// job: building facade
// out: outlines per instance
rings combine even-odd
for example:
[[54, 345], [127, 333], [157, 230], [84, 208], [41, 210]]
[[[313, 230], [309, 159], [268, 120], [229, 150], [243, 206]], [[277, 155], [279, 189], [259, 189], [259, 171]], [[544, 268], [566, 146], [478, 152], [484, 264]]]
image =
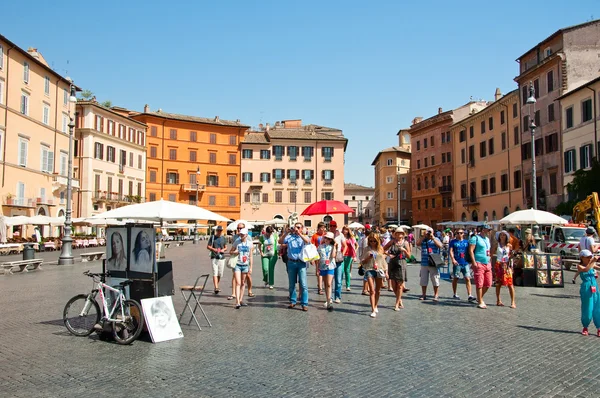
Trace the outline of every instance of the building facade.
[[562, 112], [561, 123], [563, 155], [563, 192], [568, 200], [572, 200], [576, 198], [568, 197], [567, 186], [573, 179], [574, 172], [580, 169], [588, 170], [591, 168], [592, 160], [598, 153], [596, 148], [600, 147], [598, 125], [600, 121], [600, 76], [559, 97], [560, 108]]
[[354, 213], [345, 215], [344, 222], [346, 225], [356, 222], [363, 224], [373, 224], [374, 206], [374, 195], [375, 189], [373, 188], [351, 183], [344, 183], [344, 203], [356, 211]]
[[520, 134], [519, 91], [515, 90], [503, 96], [497, 88], [495, 95], [495, 101], [483, 109], [453, 124], [450, 128], [454, 168], [452, 185], [450, 189], [453, 193], [453, 221], [487, 221], [498, 220], [512, 212], [523, 208]]
[[142, 202], [145, 197], [146, 157], [146, 125], [128, 117], [121, 112], [103, 106], [94, 100], [90, 101], [78, 101], [76, 109], [76, 123], [74, 153], [74, 174], [80, 182], [79, 192], [74, 192], [74, 217], [88, 217], [123, 205]]
[[453, 206], [453, 166], [454, 162], [453, 141], [450, 131], [451, 125], [488, 106], [485, 101], [472, 101], [456, 109], [443, 112], [442, 108], [438, 108], [438, 114], [425, 120], [419, 117], [415, 118], [408, 132], [411, 136], [412, 158], [412, 207], [414, 223], [419, 224], [423, 223], [436, 229], [438, 222], [453, 220], [454, 215]]
[[[561, 95], [600, 75], [598, 68], [600, 28], [600, 19], [559, 30], [539, 43], [517, 59], [519, 63], [519, 74], [515, 79], [519, 87], [520, 95], [522, 144], [523, 189], [524, 199], [529, 208], [532, 204], [532, 140], [530, 126], [531, 120], [535, 122], [535, 137], [536, 181], [538, 196], [538, 209], [551, 210], [563, 201], [563, 154], [561, 131], [561, 117], [563, 113], [557, 100]], [[536, 104], [527, 104], [530, 83], [535, 87]]]
[[[263, 221], [275, 218], [287, 219], [294, 212], [300, 214], [311, 203], [326, 199], [343, 201], [344, 183], [344, 157], [347, 141], [341, 130], [311, 124], [303, 126], [301, 120], [284, 120], [273, 125], [259, 126], [259, 131], [249, 131], [243, 140], [241, 146], [242, 161], [241, 166], [242, 179], [241, 186], [241, 217], [250, 221], [254, 220]], [[310, 229], [315, 229], [318, 222], [334, 219], [341, 224], [344, 220], [343, 214], [329, 215], [303, 216], [299, 219]]]
[[[31, 48], [26, 51], [4, 37], [0, 35], [0, 160], [2, 165], [0, 191], [2, 199], [3, 214], [7, 216], [26, 215], [64, 216], [66, 204], [67, 170], [69, 154], [69, 128], [70, 116], [74, 116], [74, 104], [69, 101], [71, 81], [56, 73], [36, 49]], [[57, 229], [44, 227], [42, 235], [54, 235], [58, 233]], [[76, 190], [79, 186], [79, 179], [73, 179], [73, 186]]]

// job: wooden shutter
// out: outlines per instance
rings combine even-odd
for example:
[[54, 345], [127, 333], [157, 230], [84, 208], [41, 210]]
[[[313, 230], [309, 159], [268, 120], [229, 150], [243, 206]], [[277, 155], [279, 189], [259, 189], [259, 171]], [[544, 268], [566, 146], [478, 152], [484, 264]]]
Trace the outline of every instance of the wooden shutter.
[[310, 147], [311, 157], [315, 156], [314, 155], [314, 147]]
[[314, 170], [310, 170], [311, 180], [314, 180]]
[[333, 181], [334, 177], [334, 170], [331, 170], [331, 178]]
[[290, 179], [290, 173], [291, 169], [289, 169], [286, 171], [287, 175], [286, 173], [287, 179]]
[[321, 176], [322, 180], [325, 180], [325, 170], [322, 170], [322, 178]]
[[585, 166], [585, 146], [581, 146], [579, 152], [580, 152], [579, 157], [580, 155], [580, 169], [584, 168]]
[[277, 169], [273, 169], [272, 172], [272, 177], [275, 178], [276, 178], [275, 170]]
[[249, 182], [253, 182], [253, 173], [249, 173], [249, 178], [250, 176], [249, 181]]

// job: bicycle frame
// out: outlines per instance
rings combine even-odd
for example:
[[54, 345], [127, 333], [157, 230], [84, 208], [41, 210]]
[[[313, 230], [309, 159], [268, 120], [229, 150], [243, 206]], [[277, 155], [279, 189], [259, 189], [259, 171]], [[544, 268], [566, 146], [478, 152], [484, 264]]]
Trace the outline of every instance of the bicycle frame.
[[[101, 282], [98, 282], [95, 290], [88, 296], [89, 300], [95, 300], [95, 293], [99, 292], [102, 304], [103, 313], [103, 320], [113, 322], [117, 322], [121, 321], [125, 319], [124, 306], [122, 305], [125, 300], [125, 296], [123, 294], [121, 290], [112, 287]], [[105, 295], [104, 296], [103, 287], [113, 292], [118, 293], [118, 296], [113, 305], [110, 311], [109, 310]], [[121, 314], [121, 320], [113, 318], [117, 306], [120, 306]], [[87, 303], [82, 311], [80, 315], [83, 316], [87, 313], [91, 304]]]

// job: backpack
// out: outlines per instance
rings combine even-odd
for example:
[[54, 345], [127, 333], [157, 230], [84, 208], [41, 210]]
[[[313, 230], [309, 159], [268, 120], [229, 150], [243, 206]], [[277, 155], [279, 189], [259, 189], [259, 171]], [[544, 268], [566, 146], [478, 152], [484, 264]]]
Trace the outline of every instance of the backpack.
[[[470, 244], [469, 244], [465, 253], [465, 259], [468, 264], [471, 265], [474, 259], [471, 257]], [[475, 235], [476, 244], [477, 244], [479, 236], [477, 235]]]

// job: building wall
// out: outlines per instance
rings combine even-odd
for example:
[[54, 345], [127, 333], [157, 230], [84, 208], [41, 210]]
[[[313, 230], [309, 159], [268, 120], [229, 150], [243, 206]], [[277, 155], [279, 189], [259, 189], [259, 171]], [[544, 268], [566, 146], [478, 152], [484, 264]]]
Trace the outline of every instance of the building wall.
[[[97, 104], [88, 102], [77, 104], [77, 123], [76, 132], [77, 156], [74, 170], [81, 182], [81, 187], [75, 198], [74, 217], [88, 217], [120, 206], [142, 201], [145, 197], [146, 159], [146, 127], [142, 124], [129, 118], [117, 114]], [[115, 156], [109, 160], [108, 147], [115, 148]], [[121, 166], [121, 151], [126, 151], [125, 163]], [[102, 154], [95, 152], [96, 144], [100, 144], [102, 148]], [[99, 183], [96, 187], [96, 176], [99, 176]], [[111, 187], [109, 187], [109, 177], [111, 182]], [[122, 188], [119, 193], [119, 188], [122, 183]]]
[[[383, 151], [378, 156], [377, 161], [374, 165], [375, 171], [375, 219], [378, 224], [382, 225], [388, 222], [398, 222], [398, 191], [400, 188], [400, 219], [405, 223], [411, 223], [411, 212], [412, 208], [411, 199], [411, 180], [410, 176], [411, 168], [411, 154], [399, 151]], [[410, 150], [407, 146], [405, 150]]]
[[[248, 220], [268, 220], [278, 217], [283, 217], [286, 221], [291, 212], [301, 213], [309, 204], [323, 199], [324, 194], [335, 200], [343, 201], [344, 183], [344, 141], [314, 140], [271, 139], [269, 144], [242, 143], [241, 149], [252, 149], [252, 159], [242, 159], [241, 169], [242, 173], [252, 173], [252, 182], [241, 182], [241, 218]], [[310, 162], [305, 162], [300, 153], [296, 161], [291, 161], [286, 151], [281, 161], [277, 161], [272, 154], [272, 150], [275, 145], [290, 146], [314, 146], [314, 156]], [[313, 170], [315, 179], [309, 184], [300, 178], [295, 185], [287, 178], [287, 169], [306, 170]], [[303, 222], [310, 228], [315, 229], [318, 222], [324, 220], [325, 215], [317, 216], [301, 216], [299, 220]], [[321, 151], [321, 147], [334, 147], [332, 162], [325, 162]], [[286, 172], [281, 184], [277, 184], [273, 177], [273, 169], [284, 169]], [[334, 171], [331, 185], [326, 185], [321, 172], [326, 169]], [[271, 151], [270, 159], [260, 160], [260, 149]], [[260, 183], [260, 173], [268, 173], [271, 177], [269, 182]], [[344, 222], [344, 214], [334, 214], [333, 219], [340, 223]], [[276, 195], [277, 191], [282, 192], [282, 203], [276, 203]], [[290, 192], [296, 192], [297, 198], [296, 204], [291, 202]], [[263, 199], [263, 194], [267, 195], [267, 201]], [[255, 194], [259, 194], [258, 198], [251, 197]], [[251, 194], [248, 202], [247, 194]]]
[[[515, 90], [474, 115], [453, 125], [451, 131], [454, 159], [453, 191], [454, 213], [452, 219], [470, 221], [499, 220], [505, 215], [523, 207], [521, 189], [521, 179], [518, 175], [521, 169], [521, 149], [520, 145], [518, 91]], [[469, 146], [474, 147], [475, 155], [473, 159], [469, 158]], [[485, 156], [481, 157], [481, 143], [486, 143]], [[485, 132], [481, 134], [481, 122], [485, 122]], [[502, 181], [504, 175], [506, 180], [506, 186], [503, 190]], [[471, 183], [475, 183], [475, 191], [471, 192]], [[483, 193], [482, 181], [487, 185]], [[491, 145], [493, 149], [493, 154], [488, 153]], [[469, 135], [473, 128], [473, 138]], [[515, 179], [515, 171], [519, 178]], [[490, 117], [492, 120], [490, 129]]]
[[345, 220], [345, 224], [350, 224], [354, 222], [358, 222], [364, 224], [368, 223], [372, 225], [374, 218], [374, 189], [345, 188], [344, 195], [344, 203], [355, 210], [355, 213], [346, 215]]
[[[240, 162], [239, 143], [243, 137], [245, 128], [222, 126], [168, 119], [146, 114], [131, 116], [147, 125], [147, 155], [146, 200], [157, 200], [162, 199], [191, 204], [196, 204], [196, 186], [191, 183], [196, 177], [198, 166], [201, 174], [198, 182], [200, 206], [231, 219], [238, 219], [240, 215]], [[175, 183], [169, 183], [166, 179], [166, 172], [176, 173], [179, 180]], [[208, 175], [218, 177], [218, 186], [208, 185]], [[176, 160], [169, 160], [171, 148], [176, 151]], [[190, 151], [196, 151], [196, 161], [190, 161]], [[210, 163], [210, 153], [216, 154], [216, 163]], [[172, 129], [177, 131], [177, 139], [170, 139]], [[210, 134], [216, 134], [216, 143], [210, 143]], [[192, 131], [196, 132], [196, 142], [190, 141]], [[228, 155], [235, 155], [235, 162], [230, 164]], [[229, 177], [236, 180], [230, 185]], [[152, 148], [156, 149], [156, 157], [154, 157]], [[155, 173], [155, 181], [151, 180]]]
[[[3, 214], [8, 216], [44, 214], [48, 216], [64, 215], [66, 202], [66, 181], [67, 169], [60, 167], [61, 153], [68, 158], [68, 119], [69, 111], [73, 111], [73, 105], [68, 101], [70, 84], [60, 76], [34, 59], [24, 54], [7, 42], [0, 38], [0, 43], [2, 54], [0, 69], [0, 158], [2, 166], [0, 180], [0, 194], [2, 198]], [[22, 94], [28, 97], [28, 108], [26, 114], [21, 113]], [[26, 158], [20, 159], [20, 141], [26, 144]], [[29, 80], [25, 82], [24, 69], [24, 62], [29, 63]], [[58, 233], [57, 229], [44, 227], [43, 235]], [[44, 150], [52, 155], [43, 155]], [[44, 118], [44, 108], [48, 110]], [[78, 186], [77, 179], [73, 186]]]

